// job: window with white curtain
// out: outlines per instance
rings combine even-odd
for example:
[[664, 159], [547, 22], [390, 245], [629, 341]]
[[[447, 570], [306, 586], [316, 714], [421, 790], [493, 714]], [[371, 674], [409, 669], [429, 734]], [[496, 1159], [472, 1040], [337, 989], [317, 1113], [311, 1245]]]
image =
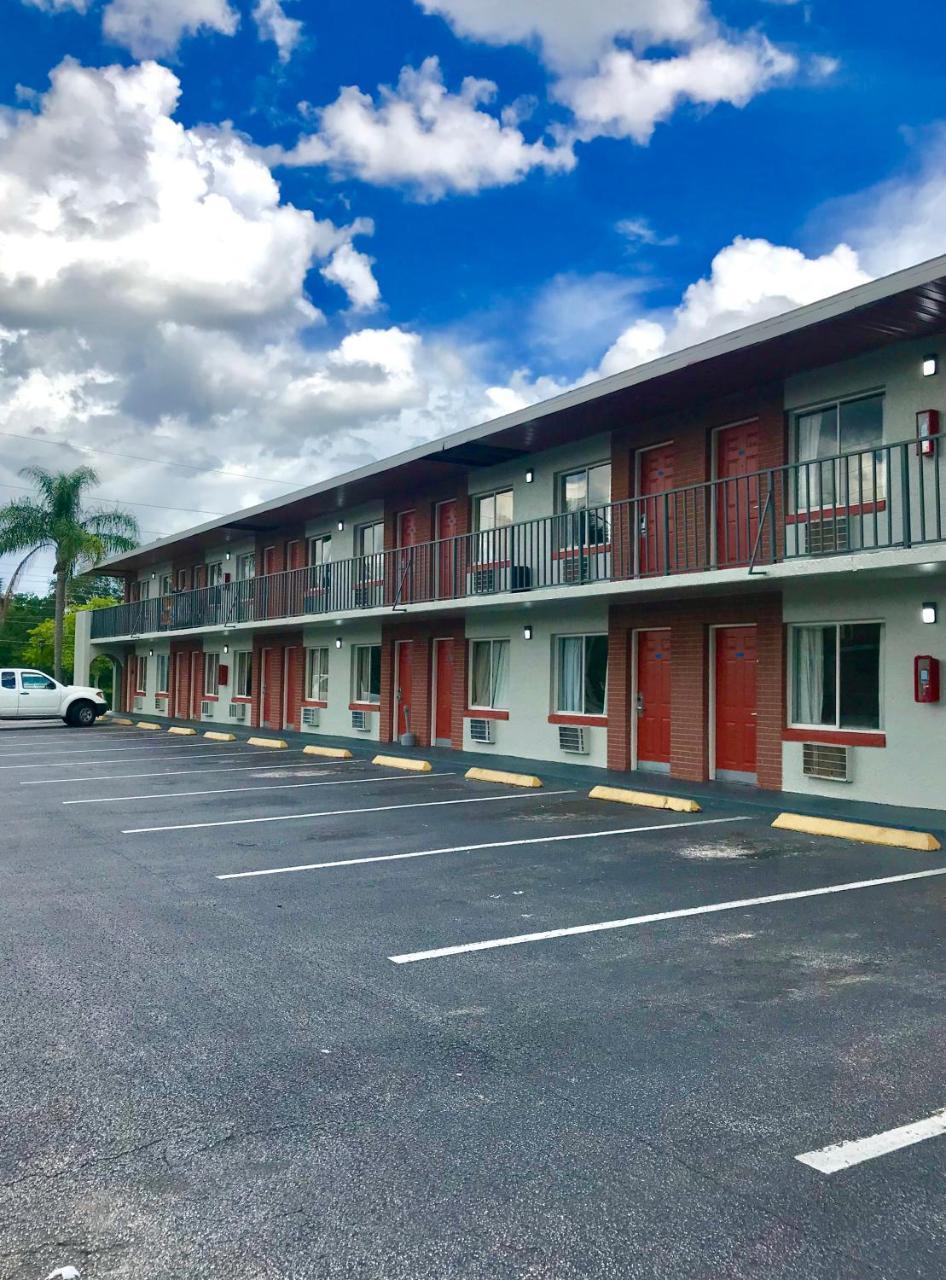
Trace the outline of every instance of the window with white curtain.
[[472, 640], [471, 647], [470, 706], [474, 708], [493, 709], [504, 709], [508, 708], [509, 670], [509, 639]]
[[248, 698], [252, 696], [252, 681], [253, 659], [252, 651], [239, 651], [235, 655], [235, 678], [233, 688], [233, 697]]
[[583, 715], [604, 715], [606, 705], [606, 691], [608, 640], [605, 634], [562, 636], [557, 638], [557, 712]]
[[135, 691], [138, 695], [147, 693], [147, 677], [148, 659], [146, 655], [138, 655], [136, 660]]
[[379, 703], [381, 691], [381, 645], [362, 645], [353, 647], [353, 701], [360, 703]]
[[881, 623], [864, 622], [793, 626], [791, 630], [792, 723], [797, 726], [855, 730], [875, 730], [881, 727], [881, 687], [883, 627]]
[[307, 649], [306, 696], [306, 701], [326, 702], [328, 697], [329, 661], [329, 647], [320, 647]]
[[204, 696], [217, 697], [219, 693], [219, 655], [215, 653], [204, 653]]
[[166, 694], [169, 689], [169, 655], [159, 653], [156, 657], [156, 693], [161, 694]]
[[[848, 507], [885, 500], [886, 494], [886, 458], [881, 450], [883, 439], [884, 395], [876, 394], [832, 403], [799, 413], [795, 417], [794, 458], [798, 465], [796, 487], [797, 509], [803, 511], [835, 506]], [[855, 455], [845, 460], [836, 455]]]

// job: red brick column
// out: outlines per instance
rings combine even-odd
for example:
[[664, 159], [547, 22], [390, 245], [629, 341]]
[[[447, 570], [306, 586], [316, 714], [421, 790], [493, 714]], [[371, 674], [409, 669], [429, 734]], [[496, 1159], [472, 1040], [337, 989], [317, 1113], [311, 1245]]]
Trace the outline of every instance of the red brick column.
[[631, 660], [630, 631], [627, 623], [625, 610], [612, 608], [609, 614], [608, 670], [607, 691], [607, 767], [616, 771], [627, 771], [630, 767], [630, 743], [631, 689], [632, 682], [630, 666]]
[[385, 743], [392, 742], [394, 735], [393, 731], [395, 690], [394, 685], [394, 638], [391, 627], [383, 627], [381, 646], [381, 693], [379, 713], [380, 717], [379, 728], [379, 740]]

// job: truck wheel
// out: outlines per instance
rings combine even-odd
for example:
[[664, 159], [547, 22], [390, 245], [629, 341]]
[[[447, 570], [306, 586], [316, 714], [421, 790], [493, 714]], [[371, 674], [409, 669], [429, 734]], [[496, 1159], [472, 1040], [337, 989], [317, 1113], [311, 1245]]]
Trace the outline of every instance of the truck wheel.
[[96, 714], [94, 705], [88, 701], [81, 700], [70, 705], [64, 718], [67, 724], [73, 727], [89, 727], [95, 724]]

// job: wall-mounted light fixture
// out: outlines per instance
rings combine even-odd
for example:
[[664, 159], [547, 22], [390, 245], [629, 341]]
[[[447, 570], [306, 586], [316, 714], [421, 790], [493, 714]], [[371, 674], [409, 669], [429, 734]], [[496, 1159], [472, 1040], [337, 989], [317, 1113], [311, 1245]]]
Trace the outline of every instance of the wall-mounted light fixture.
[[228, 561], [231, 559], [231, 554], [228, 550], [225, 554], [225, 560]]
[[335, 648], [341, 650], [343, 643], [342, 636], [337, 636], [335, 642]]
[[535, 474], [533, 468], [526, 469], [525, 477], [525, 481], [528, 485], [534, 482]]
[[223, 647], [223, 654], [228, 656], [229, 652], [229, 648], [228, 644], [224, 644]]
[[340, 519], [337, 523], [337, 528], [339, 532], [344, 531], [345, 525], [344, 520]]
[[938, 356], [935, 354], [929, 354], [923, 358], [922, 367], [923, 376], [927, 377], [936, 375], [938, 372]]
[[527, 624], [523, 626], [523, 636], [524, 640], [531, 641], [533, 634], [533, 629], [531, 625]]
[[152, 571], [151, 576], [151, 577], [153, 581], [156, 577], [156, 572]]
[[938, 616], [938, 610], [936, 602], [924, 602], [921, 607], [921, 621], [925, 624], [936, 624]]
[[149, 649], [149, 656], [154, 656], [154, 651], [153, 649]]

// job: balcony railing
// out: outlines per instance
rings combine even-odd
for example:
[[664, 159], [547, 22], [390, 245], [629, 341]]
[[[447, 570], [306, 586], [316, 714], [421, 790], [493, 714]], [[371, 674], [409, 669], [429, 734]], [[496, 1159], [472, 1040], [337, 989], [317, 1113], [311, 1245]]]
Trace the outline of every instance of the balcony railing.
[[944, 539], [943, 464], [939, 453], [921, 458], [914, 440], [780, 467], [370, 555], [167, 595], [95, 611], [92, 621], [92, 639], [196, 629], [219, 629], [253, 622], [439, 602], [601, 582], [624, 581], [743, 567], [750, 571], [780, 562], [937, 543]]

